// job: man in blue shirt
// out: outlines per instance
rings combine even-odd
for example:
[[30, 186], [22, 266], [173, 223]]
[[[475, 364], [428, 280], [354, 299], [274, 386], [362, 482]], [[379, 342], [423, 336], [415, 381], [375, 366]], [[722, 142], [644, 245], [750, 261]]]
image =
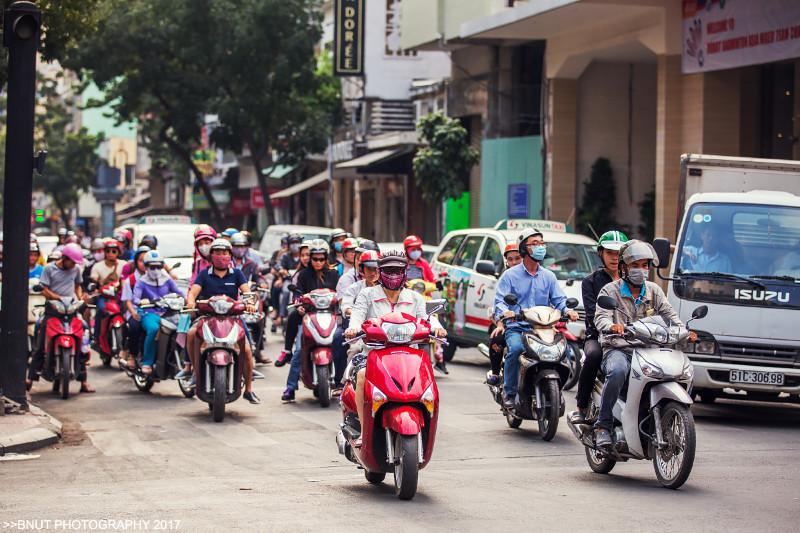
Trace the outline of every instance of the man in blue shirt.
[[[519, 310], [537, 306], [551, 306], [563, 312], [566, 310], [566, 297], [558, 284], [555, 274], [540, 265], [546, 254], [546, 247], [543, 235], [539, 230], [531, 228], [523, 231], [518, 238], [520, 255], [524, 258], [522, 263], [506, 270], [499, 279], [494, 302], [496, 318], [513, 317]], [[504, 405], [511, 410], [516, 406], [517, 384], [519, 369], [519, 356], [524, 350], [522, 334], [531, 327], [527, 323], [511, 322], [507, 324], [505, 336], [508, 350], [504, 365]], [[505, 303], [504, 297], [510, 293], [518, 297], [518, 304], [512, 309]], [[571, 320], [578, 320], [578, 314], [571, 309], [567, 314]]]

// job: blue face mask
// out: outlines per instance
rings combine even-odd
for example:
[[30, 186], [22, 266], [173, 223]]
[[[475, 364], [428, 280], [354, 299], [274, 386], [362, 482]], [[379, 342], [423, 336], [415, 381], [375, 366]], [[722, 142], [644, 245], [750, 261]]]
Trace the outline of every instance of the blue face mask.
[[539, 245], [537, 246], [530, 246], [529, 251], [531, 258], [537, 261], [541, 261], [545, 258], [547, 251], [546, 245]]
[[341, 252], [342, 250], [342, 243], [341, 241], [339, 242], [335, 242], [334, 245], [334, 250], [337, 252]]

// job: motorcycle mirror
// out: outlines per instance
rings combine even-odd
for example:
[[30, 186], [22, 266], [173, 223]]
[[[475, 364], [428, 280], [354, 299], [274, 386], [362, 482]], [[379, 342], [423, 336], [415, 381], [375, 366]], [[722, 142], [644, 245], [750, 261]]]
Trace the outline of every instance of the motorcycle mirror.
[[97, 284], [95, 283], [90, 283], [87, 287], [87, 291], [90, 292], [94, 292], [96, 289], [97, 291]]
[[579, 301], [575, 298], [568, 298], [566, 301], [566, 307], [570, 309], [574, 309], [579, 306]]
[[618, 309], [619, 305], [616, 299], [606, 295], [598, 296], [597, 302], [597, 306], [603, 309], [610, 310], [614, 310]]
[[44, 288], [42, 284], [36, 284], [31, 287], [31, 291], [35, 293], [42, 293]]
[[691, 315], [692, 319], [701, 319], [707, 316], [708, 310], [708, 306], [704, 305], [703, 305], [694, 309]]
[[300, 294], [301, 292], [295, 284], [291, 284], [288, 286], [288, 290], [291, 292], [295, 293]]
[[443, 285], [441, 281], [439, 280], [437, 280], [435, 284], [438, 291], [442, 291], [443, 289]]
[[435, 314], [447, 308], [447, 301], [444, 299], [434, 299], [426, 302], [426, 312], [428, 316]]
[[176, 269], [180, 267], [181, 266], [181, 262], [178, 262], [174, 264], [169, 268], [173, 269]]
[[506, 295], [503, 299], [506, 304], [510, 306], [516, 306], [518, 302], [518, 298], [515, 294], [511, 293]]

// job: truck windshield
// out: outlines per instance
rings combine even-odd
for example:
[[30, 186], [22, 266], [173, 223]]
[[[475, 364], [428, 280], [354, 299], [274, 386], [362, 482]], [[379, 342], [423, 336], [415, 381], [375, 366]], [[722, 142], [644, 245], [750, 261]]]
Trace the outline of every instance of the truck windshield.
[[735, 281], [737, 277], [794, 281], [790, 278], [800, 278], [800, 208], [769, 205], [739, 204], [719, 204], [704, 203], [693, 205], [685, 220], [684, 236], [678, 251], [678, 274], [707, 274], [716, 273], [733, 274], [727, 278]]
[[559, 280], [576, 279], [580, 281], [602, 265], [593, 246], [588, 245], [569, 243], [547, 242], [547, 257], [543, 260], [542, 265], [555, 273]]

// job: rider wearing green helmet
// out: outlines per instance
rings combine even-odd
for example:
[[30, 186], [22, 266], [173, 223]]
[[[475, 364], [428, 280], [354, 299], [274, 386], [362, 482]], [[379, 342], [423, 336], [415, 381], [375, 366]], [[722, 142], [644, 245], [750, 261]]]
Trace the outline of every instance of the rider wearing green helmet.
[[585, 358], [579, 378], [576, 399], [578, 409], [573, 420], [581, 423], [586, 417], [590, 394], [598, 371], [602, 362], [603, 352], [599, 342], [599, 333], [594, 324], [597, 297], [601, 289], [607, 284], [620, 278], [618, 267], [620, 248], [628, 241], [628, 237], [622, 232], [618, 230], [610, 230], [602, 234], [598, 240], [597, 247], [597, 252], [603, 266], [582, 280], [582, 296], [586, 323], [584, 350]]

